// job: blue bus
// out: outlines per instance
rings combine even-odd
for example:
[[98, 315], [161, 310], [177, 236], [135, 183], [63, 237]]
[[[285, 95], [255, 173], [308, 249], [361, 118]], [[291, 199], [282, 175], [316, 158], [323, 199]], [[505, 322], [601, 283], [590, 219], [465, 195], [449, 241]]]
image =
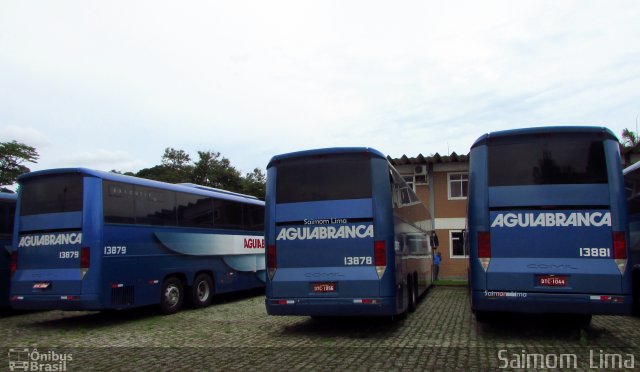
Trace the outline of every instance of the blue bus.
[[10, 193], [0, 192], [0, 312], [10, 308], [9, 299], [10, 267], [10, 262], [12, 238], [15, 210], [17, 195]]
[[633, 314], [640, 317], [640, 162], [638, 162], [623, 170], [629, 220], [630, 248], [630, 260], [632, 264], [633, 308]]
[[483, 135], [473, 144], [470, 154], [470, 176], [468, 210], [468, 232], [466, 239], [469, 251], [469, 276], [471, 296], [471, 307], [480, 322], [494, 311], [577, 314], [573, 319], [588, 325], [593, 314], [628, 314], [631, 310], [631, 271], [628, 265], [628, 234], [627, 211], [617, 137], [608, 129], [600, 127], [548, 127], [500, 131]]
[[11, 306], [18, 309], [106, 310], [159, 304], [162, 313], [171, 314], [180, 310], [186, 297], [196, 308], [209, 305], [214, 294], [260, 287], [264, 286], [264, 203], [254, 197], [188, 184], [176, 185], [82, 168], [69, 168], [34, 172], [21, 176], [14, 231], [11, 291]]
[[290, 153], [273, 157], [267, 167], [266, 223], [265, 236], [267, 245], [266, 260], [267, 271], [266, 306], [269, 315], [347, 316], [364, 315], [391, 316], [414, 310], [418, 299], [432, 284], [433, 259], [430, 244], [432, 221], [428, 211], [402, 177], [379, 151], [369, 148], [327, 148]]

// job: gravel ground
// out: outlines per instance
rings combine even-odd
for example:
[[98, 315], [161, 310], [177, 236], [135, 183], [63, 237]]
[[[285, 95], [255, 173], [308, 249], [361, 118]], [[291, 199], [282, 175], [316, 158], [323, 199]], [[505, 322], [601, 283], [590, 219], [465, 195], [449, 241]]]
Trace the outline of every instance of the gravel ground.
[[104, 313], [54, 311], [11, 315], [0, 319], [0, 368], [10, 369], [9, 360], [30, 361], [29, 369], [18, 369], [24, 365], [14, 364], [14, 370], [110, 370], [315, 370], [396, 371], [449, 370], [493, 370], [526, 368], [543, 370], [547, 367], [561, 369], [615, 370], [633, 365], [640, 367], [640, 318], [614, 316], [595, 316], [590, 326], [580, 327], [571, 323], [571, 319], [535, 316], [502, 316], [489, 324], [478, 324], [470, 312], [467, 292], [465, 287], [434, 287], [423, 299], [414, 313], [403, 319], [350, 318], [312, 319], [308, 317], [275, 317], [266, 315], [263, 295], [255, 292], [219, 297], [211, 307], [197, 310], [188, 309], [172, 316], [161, 316], [152, 308]]

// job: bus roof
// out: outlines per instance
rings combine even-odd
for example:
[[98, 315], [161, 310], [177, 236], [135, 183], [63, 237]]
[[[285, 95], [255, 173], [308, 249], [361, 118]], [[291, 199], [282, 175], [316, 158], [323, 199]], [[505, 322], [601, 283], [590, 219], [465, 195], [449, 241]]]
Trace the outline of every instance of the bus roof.
[[369, 147], [335, 147], [331, 148], [324, 148], [300, 151], [277, 155], [273, 157], [268, 163], [267, 168], [270, 168], [273, 164], [275, 162], [287, 159], [320, 155], [347, 154], [352, 154], [363, 153], [368, 154], [373, 157], [378, 157], [383, 159], [387, 158], [379, 151]]
[[4, 192], [0, 192], [0, 200], [11, 201], [16, 201], [17, 199], [17, 194], [13, 193]]
[[264, 202], [253, 196], [192, 184], [174, 184], [115, 173], [102, 171], [79, 167], [75, 168], [58, 168], [31, 172], [18, 177], [18, 182], [22, 182], [37, 177], [61, 174], [71, 174], [75, 173], [98, 178], [110, 181], [120, 182], [142, 186], [160, 188], [165, 190], [183, 192], [208, 196], [214, 196], [218, 198], [235, 201], [246, 202], [253, 204], [263, 204]]
[[479, 137], [470, 148], [482, 145], [485, 145], [487, 141], [496, 138], [501, 138], [513, 136], [533, 136], [543, 134], [577, 133], [586, 134], [600, 134], [612, 140], [618, 141], [615, 135], [607, 127], [581, 126], [553, 126], [549, 127], [536, 127], [516, 129], [506, 130], [487, 133]]

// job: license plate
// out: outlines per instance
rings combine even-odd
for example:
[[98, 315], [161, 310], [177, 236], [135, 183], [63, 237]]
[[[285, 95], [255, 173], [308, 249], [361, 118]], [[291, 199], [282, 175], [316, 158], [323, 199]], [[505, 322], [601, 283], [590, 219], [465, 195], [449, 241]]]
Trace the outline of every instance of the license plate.
[[321, 293], [334, 292], [336, 291], [336, 283], [334, 282], [327, 282], [323, 283], [313, 283], [313, 292]]
[[543, 276], [538, 276], [538, 286], [559, 287], [563, 287], [567, 285], [567, 276], [545, 275]]
[[49, 288], [49, 287], [51, 283], [49, 282], [39, 282], [41, 283], [36, 283], [33, 285], [33, 289], [45, 289]]

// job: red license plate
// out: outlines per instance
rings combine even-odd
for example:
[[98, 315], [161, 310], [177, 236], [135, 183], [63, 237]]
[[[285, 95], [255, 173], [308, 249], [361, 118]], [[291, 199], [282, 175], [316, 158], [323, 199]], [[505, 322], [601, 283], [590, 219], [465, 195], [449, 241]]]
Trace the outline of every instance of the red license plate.
[[325, 282], [323, 283], [313, 283], [313, 292], [324, 293], [331, 292], [335, 292], [336, 290], [336, 283], [334, 282]]
[[49, 287], [51, 283], [49, 282], [42, 282], [40, 283], [36, 283], [33, 285], [33, 289], [45, 289], [49, 288]]
[[538, 276], [538, 286], [559, 287], [563, 287], [567, 285], [567, 276], [545, 275], [543, 276]]

